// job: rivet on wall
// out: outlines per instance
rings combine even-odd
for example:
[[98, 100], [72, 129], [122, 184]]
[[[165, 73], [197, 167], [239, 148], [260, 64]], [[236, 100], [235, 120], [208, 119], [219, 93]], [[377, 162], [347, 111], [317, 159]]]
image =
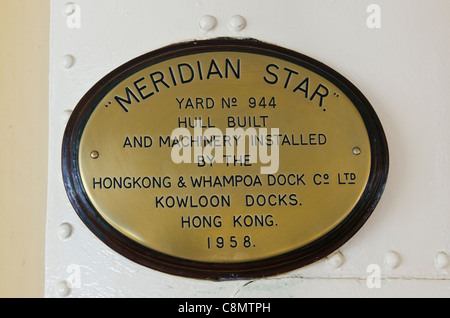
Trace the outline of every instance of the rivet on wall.
[[235, 32], [243, 30], [246, 27], [247, 23], [245, 18], [239, 15], [234, 15], [236, 16], [231, 17], [228, 23], [228, 27], [230, 30]]
[[69, 54], [68, 54], [64, 56], [63, 56], [61, 64], [63, 68], [67, 70], [73, 67], [75, 63], [75, 57]]
[[199, 24], [200, 29], [204, 31], [208, 31], [212, 30], [216, 27], [217, 23], [217, 21], [215, 17], [210, 15], [205, 15], [200, 19]]
[[62, 281], [58, 283], [57, 282], [56, 289], [56, 294], [61, 297], [67, 297], [70, 293], [71, 289], [68, 286], [67, 282], [66, 281]]
[[450, 259], [448, 254], [444, 252], [440, 251], [442, 252], [438, 252], [435, 257], [435, 265], [437, 269], [444, 269], [448, 267], [450, 263]]
[[68, 3], [64, 5], [63, 10], [63, 15], [67, 17], [75, 13], [76, 8], [74, 4], [75, 3]]
[[66, 125], [68, 121], [72, 114], [72, 110], [67, 110], [65, 111], [64, 111], [61, 117], [61, 120], [64, 125]]
[[397, 268], [400, 264], [401, 262], [401, 258], [400, 254], [394, 251], [388, 251], [385, 256], [384, 261], [387, 266], [392, 269], [393, 269]]
[[335, 268], [338, 268], [342, 266], [344, 262], [344, 257], [341, 252], [338, 251], [331, 255], [327, 257], [327, 263], [331, 266]]
[[58, 226], [58, 237], [63, 240], [68, 239], [72, 234], [72, 226], [68, 223], [63, 223]]

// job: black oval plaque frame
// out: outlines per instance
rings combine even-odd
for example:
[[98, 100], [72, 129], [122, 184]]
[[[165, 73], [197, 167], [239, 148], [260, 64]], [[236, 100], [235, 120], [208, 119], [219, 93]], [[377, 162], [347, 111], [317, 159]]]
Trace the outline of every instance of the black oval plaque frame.
[[[331, 68], [305, 55], [267, 43], [252, 39], [241, 39], [221, 38], [217, 39], [179, 43], [165, 47], [141, 56], [121, 66], [107, 75], [89, 90], [76, 107], [67, 125], [62, 144], [62, 171], [64, 183], [68, 197], [76, 212], [88, 228], [101, 240], [116, 252], [141, 265], [166, 273], [194, 278], [218, 280], [245, 279], [269, 276], [296, 269], [315, 262], [332, 253], [350, 239], [363, 225], [372, 213], [381, 198], [387, 180], [389, 161], [387, 141], [381, 124], [370, 103], [352, 83]], [[291, 252], [263, 260], [243, 263], [225, 263], [221, 264], [192, 261], [163, 254], [141, 245], [122, 234], [103, 219], [88, 198], [80, 176], [78, 160], [79, 143], [86, 123], [101, 98], [119, 82], [141, 69], [164, 60], [194, 53], [221, 51], [228, 50], [261, 54], [282, 59], [309, 69], [333, 83], [349, 97], [363, 118], [369, 136], [371, 149], [371, 168], [370, 175], [362, 196], [350, 214], [333, 230], [311, 243]]]

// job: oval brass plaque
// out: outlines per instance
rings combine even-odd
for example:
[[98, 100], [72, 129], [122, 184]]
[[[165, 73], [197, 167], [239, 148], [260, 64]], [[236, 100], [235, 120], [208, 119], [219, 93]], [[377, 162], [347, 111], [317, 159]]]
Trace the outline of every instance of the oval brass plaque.
[[142, 56], [118, 68], [95, 85], [78, 104], [68, 124], [63, 141], [62, 164], [64, 181], [69, 198], [79, 216], [94, 233], [112, 249], [138, 263], [168, 273], [206, 279], [234, 279], [266, 276], [298, 268], [322, 258], [337, 249], [358, 231], [373, 211], [383, 191], [388, 172], [388, 149], [382, 127], [372, 107], [356, 87], [329, 67], [298, 53], [254, 40], [218, 39], [172, 45]]

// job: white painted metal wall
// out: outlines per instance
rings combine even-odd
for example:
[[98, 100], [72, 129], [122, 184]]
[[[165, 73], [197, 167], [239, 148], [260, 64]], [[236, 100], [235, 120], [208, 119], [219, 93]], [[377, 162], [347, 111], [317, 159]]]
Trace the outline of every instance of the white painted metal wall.
[[[425, 1], [421, 0], [280, 0], [192, 0], [74, 0], [73, 5], [63, 0], [51, 0], [49, 185], [46, 255], [46, 297], [371, 297], [450, 297], [450, 162], [450, 130], [448, 123], [450, 116], [450, 2], [446, 0]], [[361, 230], [335, 254], [312, 265], [275, 277], [252, 281], [212, 282], [175, 277], [145, 268], [126, 259], [108, 248], [83, 225], [68, 201], [61, 178], [60, 157], [62, 137], [68, 116], [83, 95], [102, 77], [117, 67], [133, 58], [163, 46], [181, 41], [212, 38], [220, 36], [251, 37], [301, 52], [330, 66], [352, 81], [371, 102], [385, 129], [390, 149], [390, 172], [386, 190], [375, 212]], [[377, 4], [381, 11], [381, 28], [369, 28], [372, 14], [370, 4]], [[237, 19], [237, 14], [245, 19], [245, 26]]]

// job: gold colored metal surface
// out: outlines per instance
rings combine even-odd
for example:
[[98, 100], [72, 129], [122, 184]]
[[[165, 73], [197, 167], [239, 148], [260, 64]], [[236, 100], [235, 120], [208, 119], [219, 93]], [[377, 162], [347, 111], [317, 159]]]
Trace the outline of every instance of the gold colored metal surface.
[[[188, 260], [213, 263], [231, 263], [255, 261], [283, 254], [300, 248], [328, 233], [347, 217], [359, 200], [366, 186], [371, 167], [371, 152], [368, 134], [360, 114], [348, 97], [331, 82], [306, 68], [274, 57], [244, 52], [213, 52], [193, 54], [170, 59], [145, 68], [119, 83], [100, 101], [90, 117], [82, 134], [79, 151], [79, 165], [82, 182], [90, 201], [105, 220], [124, 235], [149, 248], [168, 255]], [[265, 127], [270, 135], [277, 128], [279, 132], [270, 136], [270, 150], [279, 144], [279, 166], [274, 174], [263, 174], [261, 169], [268, 163], [243, 161], [231, 163], [174, 163], [172, 150], [178, 146], [170, 139], [175, 128], [186, 128], [194, 135], [193, 121], [202, 118], [202, 132], [212, 128], [226, 136], [226, 128], [253, 128], [258, 131]], [[222, 136], [216, 142], [226, 144]], [[191, 142], [192, 157], [195, 143]]]

